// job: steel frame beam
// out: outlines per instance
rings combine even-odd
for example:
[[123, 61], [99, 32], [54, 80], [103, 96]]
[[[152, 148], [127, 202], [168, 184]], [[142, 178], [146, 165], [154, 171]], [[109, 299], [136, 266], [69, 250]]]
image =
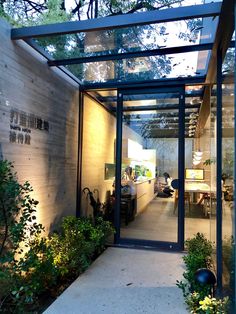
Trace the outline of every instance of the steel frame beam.
[[[151, 105], [149, 106], [135, 106], [123, 107], [123, 111], [127, 112], [132, 111], [140, 111], [157, 110], [170, 110], [179, 109], [179, 105], [155, 105], [151, 106]], [[201, 105], [200, 104], [196, 105], [192, 105], [188, 104], [190, 105], [185, 105], [185, 109], [199, 109]]]
[[116, 81], [100, 83], [86, 83], [82, 86], [83, 90], [104, 89], [118, 88], [122, 89], [123, 88], [127, 89], [127, 87], [132, 88], [148, 87], [152, 86], [155, 87], [172, 86], [176, 86], [194, 84], [205, 84], [205, 82], [206, 76], [200, 76], [196, 77], [185, 77], [169, 78], [171, 79], [166, 78], [155, 80], [149, 80], [138, 82], [140, 81], [128, 81], [120, 82]]
[[49, 60], [48, 63], [49, 66], [55, 66], [68, 65], [88, 63], [97, 62], [101, 62], [113, 60], [120, 60], [141, 57], [146, 57], [162, 55], [182, 53], [197, 51], [211, 50], [213, 46], [213, 42], [211, 43], [207, 43], [195, 45], [191, 45], [165, 48], [155, 49], [150, 50], [140, 51], [121, 53], [110, 54], [85, 57], [81, 57], [68, 59], [53, 60]]
[[182, 20], [183, 19], [189, 19], [213, 16], [219, 15], [221, 8], [221, 3], [210, 3], [208, 4], [198, 5], [174, 8], [137, 13], [138, 14], [127, 14], [81, 21], [76, 21], [52, 24], [29, 27], [17, 28], [12, 29], [11, 34], [11, 38], [15, 40], [18, 39], [34, 38], [67, 34], [82, 32], [87, 32], [121, 28], [142, 25]]

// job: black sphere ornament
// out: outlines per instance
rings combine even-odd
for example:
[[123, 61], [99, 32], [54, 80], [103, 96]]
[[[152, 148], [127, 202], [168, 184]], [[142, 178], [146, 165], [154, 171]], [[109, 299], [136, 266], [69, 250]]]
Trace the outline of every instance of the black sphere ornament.
[[198, 269], [195, 273], [195, 281], [200, 284], [207, 285], [215, 285], [216, 281], [216, 277], [214, 273], [210, 270], [206, 268], [200, 268], [202, 269]]

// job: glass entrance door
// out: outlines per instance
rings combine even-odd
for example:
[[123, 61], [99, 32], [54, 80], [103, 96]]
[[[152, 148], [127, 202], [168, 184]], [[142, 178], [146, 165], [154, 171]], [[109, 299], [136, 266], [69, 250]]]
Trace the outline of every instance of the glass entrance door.
[[184, 204], [184, 107], [183, 90], [178, 88], [172, 89], [163, 89], [127, 90], [119, 91], [119, 96], [117, 116], [118, 125], [117, 140], [117, 172], [116, 185], [117, 203], [116, 224], [119, 228], [117, 235], [117, 243], [124, 243], [163, 247], [170, 249], [179, 249], [183, 248]]

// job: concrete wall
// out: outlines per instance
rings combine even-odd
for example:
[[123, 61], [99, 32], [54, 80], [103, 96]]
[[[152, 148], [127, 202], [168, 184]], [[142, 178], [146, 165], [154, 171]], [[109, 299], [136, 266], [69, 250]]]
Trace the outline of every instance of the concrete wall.
[[[156, 153], [157, 161], [156, 159], [157, 171], [157, 176], [163, 176], [163, 173], [166, 172], [173, 178], [178, 178], [178, 138], [152, 138], [147, 140], [147, 148], [152, 149], [156, 149]], [[185, 142], [185, 168], [189, 167], [190, 169], [192, 166], [192, 139], [186, 137]]]
[[65, 78], [60, 77], [58, 73], [48, 67], [46, 61], [41, 57], [34, 55], [19, 42], [18, 43], [10, 41], [10, 26], [5, 22], [0, 20], [0, 36], [1, 40], [0, 51], [0, 146], [2, 158], [14, 161], [15, 168], [20, 182], [27, 180], [31, 183], [34, 189], [33, 195], [39, 202], [37, 219], [46, 226], [46, 232], [50, 231], [50, 227], [58, 222], [62, 215], [75, 215], [76, 194], [77, 151], [78, 121], [78, 87], [74, 85]]

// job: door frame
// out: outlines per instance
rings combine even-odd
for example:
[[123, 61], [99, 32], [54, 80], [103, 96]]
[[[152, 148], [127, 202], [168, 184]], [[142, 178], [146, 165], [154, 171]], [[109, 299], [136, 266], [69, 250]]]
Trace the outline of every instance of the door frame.
[[[117, 89], [117, 102], [116, 115], [117, 119], [116, 130], [116, 152], [115, 161], [116, 165], [115, 178], [116, 185], [115, 194], [115, 211], [114, 216], [116, 233], [114, 238], [115, 244], [119, 245], [140, 247], [169, 250], [174, 251], [180, 251], [184, 249], [184, 212], [185, 214], [184, 207], [185, 206], [184, 199], [184, 187], [185, 165], [185, 89], [184, 84], [180, 86], [168, 87], [163, 87], [141, 88], [137, 89], [133, 88], [125, 89]], [[123, 117], [123, 95], [157, 93], [155, 94], [175, 92], [179, 94], [179, 119], [178, 156], [178, 177], [179, 181], [178, 200], [178, 213], [177, 242], [158, 241], [128, 238], [121, 238], [120, 233], [120, 214], [121, 192], [121, 175], [122, 153], [122, 139]]]

